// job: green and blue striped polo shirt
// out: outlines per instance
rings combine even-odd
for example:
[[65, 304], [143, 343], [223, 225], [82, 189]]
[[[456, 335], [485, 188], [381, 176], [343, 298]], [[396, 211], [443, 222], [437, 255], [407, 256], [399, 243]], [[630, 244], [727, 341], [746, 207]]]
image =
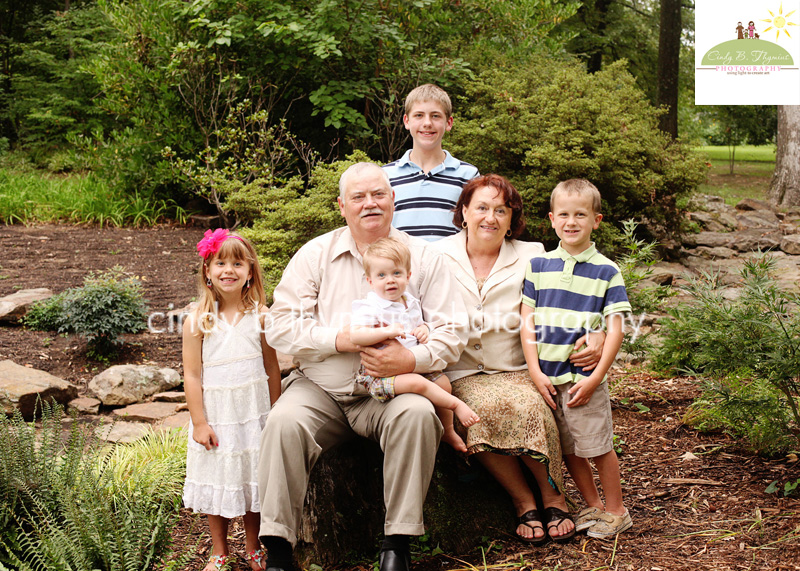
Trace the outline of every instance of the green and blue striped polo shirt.
[[534, 309], [534, 321], [540, 367], [554, 385], [578, 381], [590, 375], [591, 371], [584, 371], [570, 362], [569, 357], [574, 349], [574, 343], [587, 332], [602, 329], [604, 318], [611, 314], [632, 312], [621, 273], [617, 265], [597, 251], [593, 243], [588, 249], [575, 256], [571, 255], [559, 245], [557, 249], [530, 260], [523, 286], [523, 303]]

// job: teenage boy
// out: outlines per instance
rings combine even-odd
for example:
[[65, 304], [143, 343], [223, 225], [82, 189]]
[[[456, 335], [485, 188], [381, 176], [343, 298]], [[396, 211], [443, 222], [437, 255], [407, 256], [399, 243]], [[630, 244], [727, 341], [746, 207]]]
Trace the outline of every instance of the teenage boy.
[[398, 160], [384, 166], [395, 194], [395, 212], [392, 225], [396, 228], [428, 241], [435, 241], [461, 230], [453, 225], [453, 211], [464, 184], [479, 174], [475, 166], [457, 159], [441, 147], [444, 134], [452, 128], [453, 121], [451, 100], [446, 92], [433, 84], [426, 84], [413, 89], [406, 98], [403, 121], [413, 140], [413, 146]]
[[[598, 189], [586, 180], [572, 179], [558, 184], [551, 195], [549, 219], [561, 241], [557, 249], [530, 261], [523, 287], [521, 340], [531, 378], [554, 413], [559, 430], [566, 465], [578, 489], [588, 506], [580, 512], [575, 522], [577, 531], [588, 530], [587, 535], [596, 538], [610, 538], [632, 526], [631, 518], [623, 503], [618, 460], [612, 445], [613, 429], [606, 374], [615, 358], [623, 339], [623, 313], [632, 311], [618, 266], [598, 252], [591, 240], [591, 230], [599, 228], [601, 199]], [[569, 363], [569, 356], [577, 339], [588, 331], [600, 328], [604, 319], [606, 324], [606, 337], [600, 361], [592, 371], [586, 371]], [[605, 497], [604, 506], [594, 480], [589, 458], [594, 460]]]

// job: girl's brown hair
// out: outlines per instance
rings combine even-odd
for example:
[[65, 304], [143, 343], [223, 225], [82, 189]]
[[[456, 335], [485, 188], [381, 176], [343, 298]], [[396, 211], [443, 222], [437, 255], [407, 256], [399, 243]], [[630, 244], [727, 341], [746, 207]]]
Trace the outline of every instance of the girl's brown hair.
[[243, 312], [250, 309], [258, 311], [266, 305], [263, 276], [256, 252], [249, 241], [235, 233], [229, 233], [228, 237], [221, 245], [218, 251], [207, 258], [203, 259], [198, 274], [198, 302], [194, 312], [194, 322], [199, 324], [201, 330], [205, 335], [213, 328], [218, 300], [216, 292], [213, 285], [207, 286], [207, 272], [210, 265], [216, 258], [231, 259], [249, 262], [251, 273], [250, 286], [243, 287], [240, 308]]

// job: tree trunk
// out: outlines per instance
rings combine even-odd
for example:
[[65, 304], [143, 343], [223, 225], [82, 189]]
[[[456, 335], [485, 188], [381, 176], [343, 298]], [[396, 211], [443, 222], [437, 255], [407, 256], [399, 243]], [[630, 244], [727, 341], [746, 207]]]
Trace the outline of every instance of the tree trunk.
[[778, 106], [778, 125], [776, 159], [776, 166], [768, 193], [768, 201], [779, 207], [800, 206], [800, 106]]
[[668, 134], [674, 139], [678, 137], [678, 87], [680, 43], [682, 29], [681, 16], [681, 0], [662, 0], [660, 16], [659, 47], [657, 70], [658, 94], [658, 105], [667, 107], [667, 113], [661, 116], [659, 120], [659, 128]]
[[[324, 454], [313, 469], [308, 487], [295, 557], [303, 569], [314, 563], [325, 568], [334, 568], [350, 559], [372, 557], [378, 553], [383, 532], [384, 514], [382, 465], [383, 455], [377, 443], [359, 437]], [[481, 537], [488, 535], [500, 536], [513, 531], [514, 509], [509, 497], [476, 460], [469, 466], [450, 448], [443, 446], [438, 452], [434, 472], [424, 507], [424, 519], [429, 540], [424, 544], [432, 548], [438, 545], [446, 552], [454, 555], [467, 553], [481, 543]]]
[[603, 58], [606, 48], [606, 32], [608, 24], [610, 6], [612, 0], [597, 0], [593, 7], [585, 6], [582, 9], [590, 10], [590, 14], [587, 18], [587, 22], [592, 22], [596, 25], [595, 32], [597, 38], [593, 47], [588, 53], [587, 66], [587, 72], [592, 73], [601, 71]]

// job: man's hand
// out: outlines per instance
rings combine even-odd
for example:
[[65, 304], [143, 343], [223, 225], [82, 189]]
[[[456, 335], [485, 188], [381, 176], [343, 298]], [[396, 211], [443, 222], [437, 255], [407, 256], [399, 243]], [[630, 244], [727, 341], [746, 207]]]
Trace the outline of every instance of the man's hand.
[[364, 347], [352, 343], [350, 339], [350, 325], [345, 325], [337, 334], [335, 345], [336, 351], [340, 353], [353, 352], [360, 352]]
[[399, 343], [396, 339], [389, 339], [380, 348], [372, 347], [365, 347], [361, 349], [361, 360], [367, 374], [374, 377], [386, 377], [413, 372], [416, 365], [416, 360], [412, 352]]
[[[574, 348], [577, 352], [570, 355], [569, 360], [574, 365], [580, 367], [585, 371], [593, 370], [598, 363], [602, 355], [605, 338], [605, 333], [601, 331], [595, 331], [581, 337], [576, 342]], [[585, 344], [586, 346], [583, 350], [578, 350]]]

